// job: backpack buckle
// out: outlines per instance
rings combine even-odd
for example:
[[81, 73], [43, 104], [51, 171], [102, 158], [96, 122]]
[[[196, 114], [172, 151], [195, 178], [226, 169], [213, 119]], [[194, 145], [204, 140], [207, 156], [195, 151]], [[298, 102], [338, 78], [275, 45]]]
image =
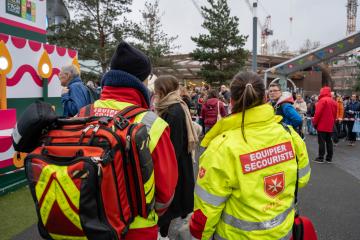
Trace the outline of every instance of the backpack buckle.
[[128, 119], [127, 119], [122, 116], [118, 116], [119, 118], [120, 119], [115, 119], [114, 124], [115, 122], [115, 124], [120, 130], [124, 130], [125, 128], [129, 126], [129, 122]]

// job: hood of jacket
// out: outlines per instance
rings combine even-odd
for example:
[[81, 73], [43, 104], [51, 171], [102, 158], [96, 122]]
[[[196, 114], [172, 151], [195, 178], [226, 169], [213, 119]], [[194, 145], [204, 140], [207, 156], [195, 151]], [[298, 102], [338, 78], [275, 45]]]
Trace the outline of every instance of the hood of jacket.
[[69, 86], [75, 83], [81, 82], [82, 83], [83, 83], [81, 79], [79, 78], [81, 77], [76, 77], [71, 80], [69, 81], [71, 82], [68, 82], [67, 86]]
[[[278, 122], [283, 118], [277, 118], [275, 115], [274, 110], [272, 106], [266, 103], [256, 107], [246, 110], [245, 115], [244, 123], [245, 127], [251, 125], [262, 124], [266, 124], [272, 122]], [[242, 117], [242, 113], [235, 113], [228, 116], [218, 121], [210, 130], [205, 136], [201, 143], [201, 147], [206, 147], [210, 144], [211, 140], [215, 138], [219, 135], [223, 133], [224, 131], [233, 130], [241, 127]]]
[[323, 98], [324, 97], [331, 97], [331, 91], [330, 87], [326, 87], [328, 86], [321, 88], [320, 91], [319, 99]]
[[281, 96], [276, 103], [276, 105], [279, 105], [283, 103], [289, 103], [293, 104], [294, 102], [294, 100], [292, 94], [290, 92], [284, 91], [286, 92], [283, 92]]
[[211, 98], [207, 100], [205, 104], [207, 106], [212, 107], [216, 107], [219, 100], [216, 98]]

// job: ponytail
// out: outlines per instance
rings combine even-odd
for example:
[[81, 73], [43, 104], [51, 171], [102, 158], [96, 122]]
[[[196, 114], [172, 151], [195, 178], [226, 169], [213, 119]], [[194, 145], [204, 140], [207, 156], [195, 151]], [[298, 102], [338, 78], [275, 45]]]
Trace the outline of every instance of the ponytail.
[[244, 72], [236, 75], [234, 77], [230, 87], [231, 92], [231, 96], [233, 100], [234, 104], [232, 108], [232, 112], [234, 113], [238, 112], [242, 112], [242, 117], [241, 128], [243, 139], [247, 142], [245, 131], [245, 114], [246, 110], [262, 104], [265, 94], [265, 87], [261, 79], [257, 74], [249, 72]]

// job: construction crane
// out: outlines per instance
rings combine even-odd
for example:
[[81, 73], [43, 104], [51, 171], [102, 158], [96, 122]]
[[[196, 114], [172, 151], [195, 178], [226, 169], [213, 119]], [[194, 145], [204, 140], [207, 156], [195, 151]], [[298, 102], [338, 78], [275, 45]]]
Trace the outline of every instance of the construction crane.
[[[265, 19], [265, 21], [263, 25], [260, 20], [259, 18], [257, 22], [259, 27], [261, 31], [261, 55], [268, 55], [268, 37], [272, 35], [273, 35], [273, 31], [271, 28], [271, 15], [267, 15]], [[251, 12], [253, 11], [252, 5], [249, 0], [246, 0], [246, 2]], [[264, 7], [263, 9], [265, 10]]]
[[356, 25], [357, 11], [357, 7], [358, 5], [357, 0], [348, 0], [347, 3], [346, 8], [347, 6], [347, 24], [346, 35], [350, 35], [350, 34], [355, 32], [356, 30]]
[[262, 25], [261, 34], [261, 54], [263, 55], [267, 55], [268, 53], [268, 36], [269, 36], [273, 35], [273, 31], [271, 28], [271, 17], [269, 14], [266, 18], [264, 25]]

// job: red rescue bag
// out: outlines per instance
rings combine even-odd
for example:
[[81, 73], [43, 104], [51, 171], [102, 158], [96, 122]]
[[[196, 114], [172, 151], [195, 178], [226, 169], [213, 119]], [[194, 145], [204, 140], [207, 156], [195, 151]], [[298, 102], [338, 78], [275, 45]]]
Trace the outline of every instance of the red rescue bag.
[[304, 216], [296, 216], [294, 221], [293, 230], [293, 235], [292, 240], [317, 240], [317, 235], [315, 229], [311, 220]]
[[78, 117], [67, 119], [58, 119], [56, 124], [48, 132], [44, 133], [40, 140], [41, 144], [26, 157], [25, 164], [25, 170], [29, 185], [36, 207], [38, 218], [38, 228], [41, 236], [46, 239], [87, 239], [91, 240], [110, 239], [124, 239], [131, 223], [136, 216], [147, 217], [155, 205], [153, 177], [153, 164], [149, 148], [149, 137], [146, 126], [141, 123], [135, 123], [134, 119], [138, 114], [148, 111], [136, 106], [131, 106], [121, 111], [113, 117]]

